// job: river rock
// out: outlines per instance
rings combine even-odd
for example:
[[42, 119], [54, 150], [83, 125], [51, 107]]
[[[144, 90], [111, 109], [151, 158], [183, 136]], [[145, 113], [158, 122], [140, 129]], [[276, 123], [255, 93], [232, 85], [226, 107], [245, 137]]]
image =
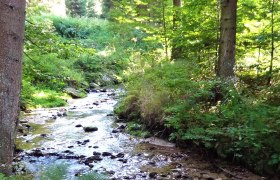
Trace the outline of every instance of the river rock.
[[25, 127], [29, 129], [30, 128], [32, 127], [28, 124], [26, 124]]
[[75, 153], [69, 150], [65, 150], [65, 151], [62, 152], [64, 153], [73, 154]]
[[120, 131], [116, 129], [114, 129], [113, 128], [112, 133], [118, 133]]
[[83, 126], [80, 124], [78, 124], [74, 127], [78, 127], [76, 128], [81, 127]]
[[93, 155], [98, 156], [102, 155], [101, 154], [100, 152], [93, 152]]
[[156, 178], [157, 174], [156, 172], [150, 172], [149, 175], [150, 178]]
[[101, 87], [97, 84], [93, 82], [89, 84], [89, 87], [92, 89], [96, 89]]
[[104, 152], [103, 151], [102, 156], [111, 156], [113, 154], [109, 152]]
[[29, 120], [20, 120], [20, 123], [24, 124], [29, 122], [27, 121]]
[[[118, 127], [118, 129], [123, 130], [126, 128], [126, 125], [122, 124]], [[120, 124], [120, 123], [119, 122], [119, 124]]]
[[47, 136], [47, 134], [41, 134], [40, 136], [44, 138], [48, 137]]
[[107, 89], [100, 89], [100, 92], [107, 92]]
[[124, 153], [119, 153], [115, 156], [119, 158], [123, 158], [124, 157]]
[[92, 89], [91, 92], [98, 93], [100, 91], [96, 89]]
[[110, 159], [111, 158], [112, 159], [116, 159], [117, 157], [115, 155], [111, 155]]
[[96, 155], [92, 156], [86, 159], [89, 161], [102, 161], [103, 160], [99, 155]]
[[125, 163], [127, 163], [128, 160], [126, 159], [118, 159], [118, 161]]
[[114, 93], [107, 94], [107, 96], [113, 96], [117, 95], [113, 92]]
[[85, 127], [83, 128], [85, 132], [91, 132], [98, 131], [98, 128], [96, 127]]
[[98, 106], [100, 104], [98, 102], [94, 102], [93, 105]]
[[81, 96], [82, 98], [81, 91], [75, 89], [70, 87], [66, 88], [63, 90], [73, 98], [75, 99], [76, 98], [81, 98]]
[[32, 153], [29, 154], [36, 157], [43, 157], [44, 155], [41, 150], [37, 149], [35, 151], [34, 149]]
[[107, 171], [107, 173], [111, 175], [115, 174], [115, 171], [111, 170], [112, 171]]

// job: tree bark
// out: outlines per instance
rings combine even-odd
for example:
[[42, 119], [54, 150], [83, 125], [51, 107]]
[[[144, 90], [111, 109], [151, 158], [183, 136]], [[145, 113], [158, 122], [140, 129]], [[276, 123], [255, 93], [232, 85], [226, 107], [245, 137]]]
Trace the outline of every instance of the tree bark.
[[24, 31], [25, 11], [25, 7], [26, 3], [25, 0], [1, 0], [0, 3], [0, 72], [0, 139], [0, 172], [6, 174], [11, 174], [11, 164], [13, 159], [15, 142], [16, 130], [17, 125], [18, 121], [19, 109], [19, 99], [21, 83], [22, 69], [23, 46], [24, 42]]
[[236, 32], [236, 27], [237, 5], [237, 0], [221, 0], [221, 5], [220, 36], [220, 40], [218, 64], [217, 73], [218, 76], [225, 79], [233, 78], [235, 76], [234, 69], [235, 64], [235, 60]]
[[274, 19], [275, 4], [275, 0], [272, 0], [271, 3], [271, 56], [269, 68], [268, 79], [267, 85], [270, 85], [272, 79], [273, 73], [273, 65], [274, 55], [275, 47], [274, 43], [275, 39], [274, 28], [275, 24]]
[[[179, 9], [182, 5], [182, 4], [181, 0], [173, 0], [173, 10], [174, 8], [173, 13], [173, 32], [174, 34], [177, 30], [180, 22], [181, 17], [180, 19], [180, 13]], [[181, 50], [181, 49], [177, 44], [176, 40], [174, 38], [176, 36], [174, 36], [172, 42], [171, 59], [171, 60], [175, 60], [179, 58], [180, 58]]]
[[162, 3], [162, 13], [163, 29], [164, 45], [166, 59], [168, 59], [168, 42], [167, 33], [167, 29], [166, 14], [166, 5], [164, 0]]

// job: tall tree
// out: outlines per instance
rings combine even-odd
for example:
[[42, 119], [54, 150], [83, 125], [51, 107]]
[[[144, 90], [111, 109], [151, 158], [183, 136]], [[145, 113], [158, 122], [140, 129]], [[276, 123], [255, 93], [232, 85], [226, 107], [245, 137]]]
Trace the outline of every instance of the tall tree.
[[[179, 7], [180, 9], [182, 5], [182, 1], [180, 0], [173, 0], [173, 34], [175, 34], [178, 28], [180, 21], [180, 12]], [[176, 45], [176, 40], [174, 38], [173, 36], [172, 46], [171, 57], [171, 59], [178, 59], [180, 56], [181, 52], [180, 47], [178, 47], [177, 43]]]
[[16, 133], [16, 128], [18, 123], [19, 107], [19, 99], [21, 83], [22, 67], [23, 46], [24, 40], [24, 32], [25, 10], [26, 0], [1, 0], [0, 3], [0, 72], [0, 139], [0, 172], [7, 174], [11, 174], [11, 164], [13, 159]]
[[102, 11], [101, 18], [108, 18], [109, 16], [109, 14], [112, 8], [113, 8], [113, 4], [112, 0], [103, 0], [102, 3]]
[[220, 39], [219, 54], [217, 71], [217, 75], [222, 78], [230, 78], [234, 77], [235, 56], [236, 36], [236, 27], [237, 5], [237, 0], [221, 0], [221, 10], [220, 31]]
[[87, 0], [66, 0], [65, 3], [67, 10], [67, 14], [73, 17], [79, 16], [81, 17], [86, 15], [87, 13]]
[[275, 13], [275, 0], [271, 0], [271, 55], [269, 69], [268, 81], [267, 84], [270, 84], [272, 79], [273, 73], [273, 62], [274, 58], [275, 44], [275, 36], [274, 31], [275, 21], [274, 17]]
[[96, 3], [95, 0], [88, 0], [87, 9], [87, 17], [96, 17], [97, 16], [95, 11], [95, 7]]

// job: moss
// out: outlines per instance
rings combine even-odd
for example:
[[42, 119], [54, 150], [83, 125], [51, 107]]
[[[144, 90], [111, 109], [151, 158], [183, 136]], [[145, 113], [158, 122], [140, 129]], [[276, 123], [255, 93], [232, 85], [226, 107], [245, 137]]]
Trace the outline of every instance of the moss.
[[45, 123], [44, 125], [41, 124], [29, 123], [30, 128], [30, 132], [29, 132], [34, 138], [27, 142], [26, 143], [24, 138], [17, 138], [16, 141], [16, 147], [20, 149], [29, 150], [40, 146], [40, 143], [43, 141], [48, 141], [52, 139], [47, 139], [40, 136], [40, 134], [46, 134], [50, 133], [50, 130], [46, 127]]
[[146, 138], [151, 137], [151, 133], [145, 129], [145, 126], [141, 124], [134, 122], [128, 122], [127, 125], [127, 132], [132, 135], [137, 136], [135, 137]]

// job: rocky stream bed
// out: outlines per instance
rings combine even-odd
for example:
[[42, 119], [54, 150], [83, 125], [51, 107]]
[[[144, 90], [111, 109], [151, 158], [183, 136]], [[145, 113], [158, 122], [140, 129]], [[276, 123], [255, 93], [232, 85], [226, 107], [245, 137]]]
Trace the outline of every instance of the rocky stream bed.
[[211, 163], [208, 160], [192, 150], [178, 148], [173, 144], [154, 137], [146, 139], [140, 139], [125, 133], [126, 124], [116, 119], [113, 114], [113, 109], [118, 101], [116, 94], [120, 94], [120, 90], [105, 90], [102, 92], [90, 92], [86, 98], [71, 100], [68, 107], [60, 108], [38, 109], [26, 114], [21, 120], [17, 141], [17, 145], [19, 149], [15, 161], [21, 166], [16, 170], [31, 172], [36, 178], [42, 170], [55, 164], [65, 163], [69, 166], [67, 179], [74, 179], [78, 176], [85, 173], [92, 172], [103, 173], [110, 179], [187, 179], [192, 180], [205, 179], [209, 180], [214, 179], [264, 179], [240, 167], [228, 165], [226, 163], [217, 161]]

